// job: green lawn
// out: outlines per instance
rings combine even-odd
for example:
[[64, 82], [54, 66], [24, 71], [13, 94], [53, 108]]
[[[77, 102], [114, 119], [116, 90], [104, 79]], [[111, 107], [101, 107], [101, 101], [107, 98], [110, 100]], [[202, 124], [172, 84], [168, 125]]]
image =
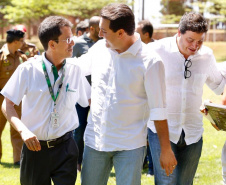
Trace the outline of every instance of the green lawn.
[[[220, 131], [216, 131], [207, 120], [204, 120], [204, 129], [205, 129], [203, 137], [204, 142], [202, 154], [198, 168], [194, 181], [194, 185], [219, 185], [223, 184], [222, 180], [221, 171], [221, 150], [225, 140], [226, 140], [226, 136], [225, 132]], [[15, 168], [12, 163], [13, 163], [12, 158], [12, 149], [9, 137], [9, 126], [8, 123], [2, 135], [3, 141], [3, 154], [2, 163], [0, 166], [0, 185], [19, 185], [19, 168]], [[205, 85], [204, 90], [204, 94], [203, 99], [210, 99], [215, 102], [220, 103], [220, 96], [214, 95]], [[147, 177], [145, 170], [142, 175], [142, 185], [154, 184], [153, 177]], [[115, 185], [115, 175], [113, 170], [111, 176], [109, 180], [109, 185]], [[78, 174], [78, 178], [76, 184], [76, 185], [80, 185], [80, 174]]]

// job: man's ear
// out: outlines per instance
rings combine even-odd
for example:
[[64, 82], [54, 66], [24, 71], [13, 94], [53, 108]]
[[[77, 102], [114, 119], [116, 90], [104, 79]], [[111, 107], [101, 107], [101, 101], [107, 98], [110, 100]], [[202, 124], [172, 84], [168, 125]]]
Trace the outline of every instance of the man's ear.
[[55, 50], [55, 46], [56, 42], [52, 40], [51, 39], [48, 43], [48, 48], [52, 48], [50, 49]]
[[146, 38], [149, 38], [149, 33], [147, 32], [144, 34]]
[[92, 26], [91, 25], [89, 29], [91, 33], [92, 32], [95, 31], [95, 28]]
[[181, 33], [179, 29], [178, 30], [178, 35], [180, 38], [181, 34]]
[[124, 36], [125, 32], [123, 29], [119, 29], [117, 32], [118, 37], [121, 38]]

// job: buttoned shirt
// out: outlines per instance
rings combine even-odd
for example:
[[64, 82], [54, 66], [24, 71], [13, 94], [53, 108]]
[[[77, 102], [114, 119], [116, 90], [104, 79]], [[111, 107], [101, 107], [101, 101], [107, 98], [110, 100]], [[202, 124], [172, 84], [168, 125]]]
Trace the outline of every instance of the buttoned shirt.
[[[201, 137], [203, 132], [203, 127], [202, 116], [199, 109], [202, 103], [203, 87], [205, 83], [217, 94], [222, 94], [225, 82], [222, 76], [219, 72], [216, 66], [215, 58], [211, 49], [203, 45], [198, 51], [197, 53], [188, 57], [188, 60], [191, 60], [192, 65], [187, 69], [191, 71], [191, 76], [185, 80], [184, 76], [185, 66], [184, 64], [185, 60], [184, 56], [180, 53], [177, 45], [176, 40], [177, 35], [173, 36], [175, 37], [170, 37], [148, 44], [149, 49], [154, 50], [159, 54], [163, 61], [165, 67], [166, 81], [166, 94], [167, 106], [168, 122], [170, 135], [170, 139], [173, 143], [177, 144], [183, 128], [185, 135], [185, 140], [187, 145], [198, 142]], [[156, 132], [154, 127], [154, 123], [150, 121], [147, 126], [153, 131]]]
[[156, 54], [152, 53], [150, 54], [145, 45], [141, 41], [137, 34], [138, 39], [134, 44], [130, 46], [128, 50], [120, 54], [114, 50], [107, 48], [104, 39], [99, 41], [93, 46], [89, 50], [87, 54], [81, 56], [78, 60], [83, 70], [86, 70], [86, 74], [92, 74], [91, 107], [84, 138], [86, 145], [99, 151], [118, 151], [135, 149], [146, 145], [147, 123], [149, 116], [153, 120], [162, 120], [166, 119], [164, 68], [163, 64]]
[[25, 62], [27, 59], [27, 57], [19, 50], [17, 51], [13, 54], [9, 52], [8, 45], [6, 44], [5, 43], [0, 51], [0, 89], [2, 89], [6, 83], [18, 66], [21, 63]]
[[[89, 84], [81, 72], [80, 68], [73, 63], [67, 61], [63, 68], [58, 71], [58, 77], [54, 85], [54, 77], [51, 63], [45, 58], [45, 53], [41, 56], [37, 56], [18, 66], [18, 67], [1, 92], [2, 94], [14, 103], [18, 105], [22, 99], [22, 115], [21, 119], [28, 129], [36, 135], [39, 140], [45, 140], [54, 139], [60, 137], [66, 133], [75, 129], [78, 125], [77, 113], [75, 107], [76, 101], [82, 106], [88, 106], [88, 99], [90, 96]], [[44, 61], [49, 78], [54, 91], [54, 95], [56, 96], [57, 91], [61, 83], [62, 71], [65, 70], [65, 75], [59, 95], [56, 101], [56, 110], [59, 114], [59, 127], [53, 127], [50, 119], [54, 106], [54, 102], [51, 97], [42, 66], [42, 61]]]

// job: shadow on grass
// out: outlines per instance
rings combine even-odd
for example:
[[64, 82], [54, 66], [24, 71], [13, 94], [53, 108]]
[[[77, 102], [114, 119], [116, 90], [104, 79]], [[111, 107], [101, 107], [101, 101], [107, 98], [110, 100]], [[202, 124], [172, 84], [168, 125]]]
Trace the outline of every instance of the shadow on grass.
[[18, 165], [14, 165], [13, 163], [1, 162], [0, 165], [4, 168], [20, 168], [20, 166]]

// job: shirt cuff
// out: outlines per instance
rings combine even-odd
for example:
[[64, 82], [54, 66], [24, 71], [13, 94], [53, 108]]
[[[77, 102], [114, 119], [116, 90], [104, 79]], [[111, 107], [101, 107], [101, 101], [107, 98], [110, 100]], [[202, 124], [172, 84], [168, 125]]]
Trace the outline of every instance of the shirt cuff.
[[215, 89], [213, 89], [213, 90], [216, 95], [221, 95], [224, 91], [224, 89], [226, 82], [225, 78], [224, 80], [222, 80], [221, 84]]
[[167, 118], [167, 109], [165, 108], [153, 108], [155, 109], [151, 109], [150, 112], [150, 119], [148, 119], [154, 121], [157, 120], [166, 120]]

